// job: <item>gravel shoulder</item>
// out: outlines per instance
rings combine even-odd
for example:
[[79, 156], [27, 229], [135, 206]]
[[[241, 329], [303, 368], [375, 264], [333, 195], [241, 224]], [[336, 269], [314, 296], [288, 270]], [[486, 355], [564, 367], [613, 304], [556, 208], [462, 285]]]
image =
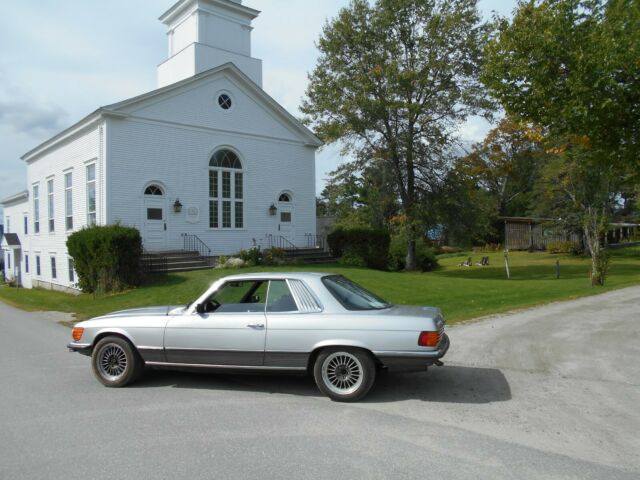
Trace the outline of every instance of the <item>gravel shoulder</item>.
[[[640, 334], [640, 287], [634, 287], [576, 300], [559, 302], [511, 314], [489, 317], [477, 323], [455, 326], [448, 330], [453, 344], [443, 368], [431, 370], [429, 382], [420, 383], [419, 389], [424, 397], [434, 390], [453, 393], [441, 401], [430, 401], [428, 414], [414, 405], [404, 409], [408, 417], [437, 419], [442, 424], [463, 426], [467, 430], [549, 452], [640, 472]], [[388, 378], [389, 388], [398, 381]], [[402, 381], [412, 382], [408, 374]]]

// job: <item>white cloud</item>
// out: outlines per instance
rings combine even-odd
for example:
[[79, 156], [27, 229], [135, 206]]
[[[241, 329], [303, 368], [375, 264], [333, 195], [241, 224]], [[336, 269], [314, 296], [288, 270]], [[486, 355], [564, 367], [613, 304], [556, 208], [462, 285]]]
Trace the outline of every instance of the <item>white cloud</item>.
[[270, 68], [265, 69], [263, 82], [265, 91], [275, 98], [279, 103], [295, 116], [300, 116], [299, 108], [304, 95], [307, 81], [307, 77], [305, 73], [297, 69], [277, 68]]
[[67, 114], [65, 110], [58, 106], [51, 104], [40, 104], [29, 99], [0, 99], [0, 129], [6, 129], [11, 132], [32, 137], [41, 137], [45, 135], [51, 135], [62, 129], [65, 124]]

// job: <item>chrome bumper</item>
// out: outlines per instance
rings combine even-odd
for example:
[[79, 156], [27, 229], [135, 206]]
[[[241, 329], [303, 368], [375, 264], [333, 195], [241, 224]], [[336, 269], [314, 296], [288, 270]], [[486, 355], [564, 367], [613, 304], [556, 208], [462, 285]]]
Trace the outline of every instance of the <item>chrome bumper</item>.
[[91, 355], [91, 344], [85, 344], [72, 342], [67, 345], [67, 347], [70, 352], [76, 352], [80, 353], [84, 355]]
[[416, 371], [425, 370], [428, 366], [433, 365], [446, 354], [450, 346], [450, 339], [445, 333], [440, 343], [435, 350], [425, 351], [387, 351], [373, 352], [383, 365], [391, 371]]

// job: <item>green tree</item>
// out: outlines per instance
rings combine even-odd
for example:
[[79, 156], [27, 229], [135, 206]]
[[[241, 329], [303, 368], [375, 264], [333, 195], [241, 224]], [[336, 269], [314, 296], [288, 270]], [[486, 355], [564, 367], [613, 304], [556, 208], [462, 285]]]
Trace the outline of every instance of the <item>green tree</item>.
[[339, 142], [356, 158], [353, 162], [355, 170], [362, 171], [368, 166], [383, 165], [408, 222], [406, 268], [411, 270], [416, 268], [416, 240], [425, 230], [420, 221], [425, 192], [429, 190], [429, 182], [444, 166], [443, 154], [454, 143], [456, 129], [469, 115], [490, 107], [478, 78], [483, 49], [489, 32], [488, 25], [481, 22], [475, 0], [377, 0], [371, 5], [365, 0], [352, 0], [349, 6], [342, 9], [336, 18], [326, 24], [318, 44], [320, 58], [310, 77], [310, 82], [302, 108], [308, 122], [326, 143]]
[[640, 4], [637, 0], [531, 0], [519, 2], [513, 21], [501, 20], [497, 35], [488, 43], [482, 79], [507, 112], [543, 128], [547, 137], [554, 145], [550, 150], [556, 157], [547, 173], [551, 193], [564, 208], [565, 216], [575, 216], [582, 227], [586, 243], [592, 258], [592, 285], [603, 285], [606, 277], [606, 253], [601, 247], [600, 239], [604, 233], [619, 190], [619, 179], [637, 177], [639, 159], [640, 95]]
[[389, 172], [384, 164], [380, 165], [375, 163], [364, 168], [361, 172], [356, 170], [353, 164], [348, 163], [331, 172], [328, 183], [322, 193], [322, 198], [327, 207], [327, 211], [336, 217], [339, 224], [346, 225], [371, 226], [377, 229], [389, 229], [389, 219], [398, 212], [398, 195], [393, 189], [393, 182], [389, 182]]
[[488, 192], [494, 204], [493, 216], [526, 216], [536, 202], [533, 192], [546, 156], [543, 141], [543, 136], [540, 130], [508, 117], [500, 121], [498, 125], [488, 133], [484, 140], [474, 145], [470, 154], [459, 159], [456, 166], [460, 173], [471, 178], [477, 186]]

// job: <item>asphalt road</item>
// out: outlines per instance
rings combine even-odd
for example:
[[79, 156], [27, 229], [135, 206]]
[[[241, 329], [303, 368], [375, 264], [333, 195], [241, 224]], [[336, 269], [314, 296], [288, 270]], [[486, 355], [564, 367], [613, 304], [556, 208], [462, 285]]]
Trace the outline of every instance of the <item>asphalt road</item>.
[[231, 376], [149, 371], [138, 384], [125, 389], [106, 389], [93, 379], [88, 358], [65, 351], [70, 331], [56, 323], [58, 315], [25, 313], [0, 303], [0, 479], [157, 479], [170, 478], [209, 479], [270, 478], [313, 479], [408, 478], [486, 479], [639, 479], [640, 470], [640, 288], [631, 288], [595, 297], [556, 304], [449, 329], [452, 343], [445, 367], [418, 374], [390, 375], [380, 379], [366, 400], [358, 404], [336, 404], [319, 394], [310, 378], [280, 376]]

